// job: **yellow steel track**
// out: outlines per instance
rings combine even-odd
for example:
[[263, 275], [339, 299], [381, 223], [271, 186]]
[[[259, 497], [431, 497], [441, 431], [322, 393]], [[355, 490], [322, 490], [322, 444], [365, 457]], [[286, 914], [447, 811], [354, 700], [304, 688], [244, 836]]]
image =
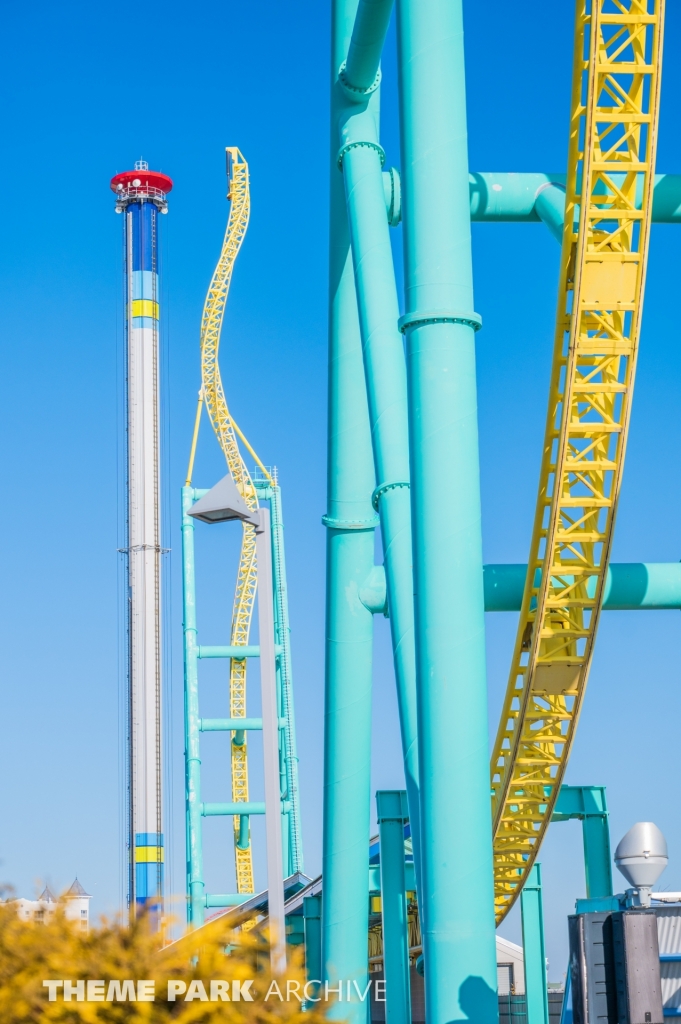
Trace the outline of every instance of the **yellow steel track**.
[[[239, 448], [234, 424], [227, 405], [219, 369], [218, 354], [225, 308], [234, 265], [248, 226], [250, 210], [250, 198], [248, 165], [238, 149], [227, 148], [230, 169], [228, 198], [231, 202], [229, 217], [221, 253], [208, 290], [201, 323], [201, 357], [203, 398], [214, 430], [225, 456], [229, 470], [240, 492], [251, 510], [258, 506], [256, 490]], [[232, 617], [230, 645], [237, 646], [248, 645], [257, 582], [257, 568], [255, 548], [255, 531], [253, 525], [243, 524], [243, 534]], [[249, 798], [247, 745], [245, 738], [241, 747], [231, 743], [232, 802], [246, 802]], [[252, 854], [250, 840], [246, 849], [238, 845], [241, 817], [234, 817], [234, 840], [237, 892], [254, 893]], [[232, 659], [230, 663], [230, 717], [246, 717], [246, 685], [247, 661]]]
[[496, 916], [501, 921], [520, 892], [548, 826], [568, 760], [585, 691], [600, 610], [625, 455], [640, 328], [650, 221], [658, 115], [664, 0], [578, 0], [566, 204], [553, 363], [539, 490], [524, 597], [508, 687], [492, 758], [491, 775]]

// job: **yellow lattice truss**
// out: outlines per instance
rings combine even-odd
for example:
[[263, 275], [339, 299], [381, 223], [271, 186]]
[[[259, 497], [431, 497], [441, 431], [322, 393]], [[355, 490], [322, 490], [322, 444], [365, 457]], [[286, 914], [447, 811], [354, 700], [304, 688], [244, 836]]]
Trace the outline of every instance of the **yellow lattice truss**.
[[495, 898], [497, 920], [503, 918], [519, 893], [548, 826], [570, 752], [586, 685], [602, 598], [624, 460], [639, 337], [651, 209], [658, 113], [663, 14], [663, 0], [582, 0], [578, 3], [565, 221], [552, 376], [539, 493], [524, 597], [507, 693], [492, 759]]
[[[235, 431], [226, 400], [219, 369], [218, 354], [225, 308], [234, 265], [248, 226], [250, 207], [249, 176], [247, 163], [237, 148], [227, 148], [230, 171], [230, 212], [221, 254], [208, 290], [201, 323], [201, 355], [203, 395], [212, 425], [225, 456], [230, 473], [250, 509], [255, 509], [258, 504], [256, 492], [250, 475], [240, 452]], [[248, 642], [257, 585], [257, 570], [254, 526], [243, 523], [243, 534], [232, 618], [230, 645], [245, 646]], [[247, 745], [245, 739], [240, 747], [231, 742], [232, 801], [245, 803], [249, 798]], [[241, 893], [254, 893], [254, 884], [251, 845], [244, 849], [238, 845], [241, 817], [234, 817], [234, 839], [237, 891]], [[246, 660], [232, 659], [230, 665], [230, 713], [233, 718], [246, 717]]]

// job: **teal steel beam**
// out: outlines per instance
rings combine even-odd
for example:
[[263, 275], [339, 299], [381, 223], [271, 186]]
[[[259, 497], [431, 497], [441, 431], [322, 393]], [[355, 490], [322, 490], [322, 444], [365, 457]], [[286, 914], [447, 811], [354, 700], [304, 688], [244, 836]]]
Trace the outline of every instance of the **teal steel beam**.
[[183, 487], [182, 492], [182, 542], [183, 598], [184, 686], [185, 775], [186, 817], [186, 846], [187, 862], [188, 922], [196, 928], [204, 922], [204, 892], [201, 818], [199, 701], [198, 694], [198, 669], [194, 542], [194, 521], [187, 513], [195, 499], [195, 491], [190, 487]]
[[[372, 653], [373, 616], [360, 599], [360, 592], [374, 568], [374, 531], [379, 521], [370, 502], [375, 483], [360, 334], [342, 176], [337, 168], [338, 124], [352, 102], [338, 80], [338, 71], [347, 54], [357, 7], [357, 0], [334, 0], [332, 11], [330, 177], [329, 391], [327, 512], [323, 519], [327, 532], [326, 646], [323, 845], [322, 976], [332, 991], [342, 981], [352, 999], [332, 1004], [329, 1015], [352, 1024], [366, 1024], [367, 1005], [355, 991], [365, 992], [368, 980], [367, 940], [369, 911], [366, 891], [356, 880], [368, 877], [369, 861]], [[373, 91], [369, 103], [378, 104], [378, 90]]]
[[284, 731], [281, 749], [283, 764], [283, 797], [289, 801], [291, 809], [282, 823], [286, 856], [284, 860], [286, 876], [303, 871], [303, 854], [298, 777], [298, 762], [296, 746], [288, 601], [285, 558], [283, 518], [280, 487], [276, 482], [269, 490], [271, 517], [273, 581], [274, 597], [276, 653], [278, 653], [278, 673], [280, 705]]
[[[562, 207], [560, 219], [561, 225], [564, 213], [565, 174], [479, 172], [470, 174], [471, 219], [475, 221], [535, 221], [543, 220], [541, 204], [537, 205], [537, 200], [548, 188], [558, 210]], [[657, 174], [655, 178], [653, 197], [652, 220], [658, 223], [681, 223], [681, 175], [671, 175]], [[615, 184], [625, 179], [623, 175], [614, 176]]]
[[378, 112], [370, 109], [353, 110], [341, 124], [339, 160], [344, 178], [357, 297], [376, 480], [373, 503], [380, 517], [387, 591], [405, 773], [417, 876], [420, 869], [420, 823], [414, 629], [407, 383], [403, 341], [397, 326], [399, 308], [388, 223], [386, 218], [381, 167], [384, 153], [379, 143]]
[[387, 1024], [411, 1024], [411, 1004], [409, 966], [409, 947], [406, 890], [404, 828], [409, 819], [409, 807], [406, 791], [378, 791], [376, 795], [379, 833], [383, 952], [383, 960], [386, 995], [385, 1017]]
[[565, 174], [484, 172], [471, 172], [468, 176], [471, 220], [477, 222], [541, 222], [541, 217], [536, 207], [537, 196], [548, 187], [554, 186], [564, 190], [566, 178]]
[[[608, 568], [604, 593], [603, 610], [644, 610], [681, 609], [681, 562], [666, 563], [613, 563]], [[484, 590], [485, 610], [490, 612], [519, 611], [521, 607], [527, 571], [526, 564], [489, 564], [484, 566]], [[593, 585], [589, 582], [588, 589], [592, 596]], [[537, 581], [542, 575], [538, 569]]]
[[[379, 896], [381, 890], [380, 875], [380, 865], [372, 865], [370, 869], [368, 882], [369, 884], [369, 892]], [[416, 892], [416, 881], [413, 861], [405, 861], [405, 886], [406, 892]]]
[[[471, 221], [478, 222], [545, 222], [557, 239], [562, 226], [564, 214], [565, 174], [555, 173], [474, 172], [469, 174], [469, 188]], [[652, 220], [656, 223], [681, 223], [681, 175], [659, 173], [655, 178], [653, 197]], [[399, 190], [399, 173], [393, 168], [383, 174], [386, 193], [386, 206], [390, 207], [390, 224], [395, 225], [401, 221], [400, 203], [395, 203], [393, 197]]]
[[197, 655], [200, 659], [223, 658], [233, 658], [236, 660], [243, 660], [247, 658], [254, 658], [260, 656], [260, 648], [257, 646], [211, 646], [200, 645], [197, 650]]
[[[471, 220], [479, 222], [528, 222], [547, 221], [546, 204], [548, 198], [555, 207], [555, 212], [548, 218], [558, 218], [562, 227], [564, 214], [565, 174], [477, 172], [469, 175], [471, 210]], [[652, 220], [657, 223], [681, 223], [681, 175], [659, 174], [655, 176], [653, 197]], [[549, 223], [553, 234], [558, 237], [555, 227]]]
[[[608, 569], [604, 594], [604, 610], [681, 610], [681, 562], [666, 563], [612, 563]], [[526, 564], [488, 564], [483, 567], [483, 581], [485, 610], [489, 612], [519, 611], [521, 606], [527, 571]], [[386, 576], [384, 566], [374, 566], [370, 578], [361, 590], [360, 597], [365, 606], [375, 614], [388, 614]], [[593, 585], [589, 581], [588, 590], [592, 594]], [[541, 574], [538, 569], [536, 580], [540, 581]]]
[[248, 894], [210, 894], [205, 896], [205, 904], [206, 908], [225, 908], [238, 906], [246, 902], [254, 896], [249, 892]]
[[565, 190], [563, 186], [551, 183], [539, 188], [537, 192], [535, 203], [535, 210], [541, 219], [546, 225], [557, 242], [562, 243], [565, 211]]
[[605, 787], [570, 786], [562, 785], [552, 817], [552, 822], [577, 819], [582, 821], [583, 840], [587, 898], [597, 898], [613, 896], [612, 863]]
[[306, 979], [310, 998], [307, 1004], [309, 1008], [313, 1006], [313, 1000], [317, 999], [322, 977], [322, 948], [321, 927], [322, 899], [321, 895], [303, 897], [305, 968]]
[[[262, 730], [262, 718], [235, 718], [213, 719], [201, 718], [199, 721], [199, 727], [201, 732], [221, 731], [253, 731]], [[286, 721], [283, 717], [279, 719], [279, 728], [282, 729], [286, 727]]]
[[419, 754], [423, 846], [421, 895], [426, 1015], [429, 1024], [441, 1024], [468, 1017], [480, 1024], [496, 1024], [498, 1019], [491, 823], [489, 808], [489, 767], [475, 349], [475, 329], [481, 325], [473, 303], [462, 5], [461, 0], [398, 0], [398, 49], [405, 255], [405, 314], [399, 323], [406, 336], [409, 399]]
[[380, 81], [380, 61], [393, 5], [393, 0], [359, 0], [346, 60], [339, 73], [339, 77], [341, 84], [352, 99], [359, 103], [363, 102], [371, 90], [377, 87]]
[[548, 995], [542, 900], [540, 863], [535, 863], [529, 874], [521, 893], [521, 906], [523, 949], [527, 1016], [527, 1024], [549, 1024]]
[[[555, 226], [558, 220], [562, 226], [564, 212], [566, 174], [477, 172], [469, 176], [472, 221], [525, 222], [545, 220], [558, 240], [562, 238]], [[659, 174], [655, 176], [653, 196], [652, 220], [657, 223], [681, 223], [681, 175]], [[547, 215], [547, 199], [554, 207], [554, 211]]]
[[244, 801], [240, 802], [201, 803], [201, 812], [202, 816], [236, 816], [244, 814], [251, 815], [264, 815], [266, 808], [265, 802], [249, 802]]

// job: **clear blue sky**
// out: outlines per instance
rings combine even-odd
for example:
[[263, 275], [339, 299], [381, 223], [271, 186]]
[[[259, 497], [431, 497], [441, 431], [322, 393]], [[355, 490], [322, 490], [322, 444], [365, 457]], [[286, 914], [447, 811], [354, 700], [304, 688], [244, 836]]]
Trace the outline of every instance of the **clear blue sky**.
[[[325, 469], [328, 2], [165, 4], [132, 17], [101, 5], [68, 1], [57, 6], [40, 2], [5, 10], [2, 71], [5, 195], [0, 253], [0, 439], [5, 483], [0, 548], [3, 671], [0, 722], [0, 876], [26, 895], [44, 879], [64, 888], [76, 873], [93, 897], [94, 913], [115, 909], [120, 893], [118, 558], [121, 331], [121, 222], [114, 214], [107, 181], [141, 155], [174, 178], [170, 215], [163, 220], [166, 513], [168, 528], [168, 624], [172, 650], [169, 776], [173, 778], [173, 881], [182, 885], [182, 727], [178, 508], [199, 381], [198, 328], [202, 302], [225, 226], [224, 145], [239, 145], [251, 165], [252, 220], [234, 280], [223, 347], [223, 376], [235, 416], [267, 463], [278, 465], [284, 493], [307, 872], [320, 867], [321, 805]], [[477, 226], [473, 226], [476, 304], [485, 321], [478, 342], [485, 559], [497, 562], [526, 560], [543, 428], [555, 305], [558, 247], [542, 225]], [[678, 743], [681, 619], [677, 612], [605, 613], [568, 782], [607, 785], [614, 842], [637, 819], [653, 819], [668, 836], [672, 861], [662, 883], [681, 890], [681, 828], [678, 811]], [[525, 3], [521, 17], [500, 0], [465, 6], [471, 170], [564, 170], [574, 4]], [[677, 294], [681, 235], [674, 226], [653, 228], [648, 289], [631, 437], [614, 551], [616, 561], [673, 561], [681, 557], [681, 349], [673, 296]], [[566, 960], [566, 915], [584, 888], [579, 824], [554, 825], [542, 853], [551, 978], [561, 977]], [[402, 781], [387, 627], [377, 621], [374, 788], [400, 786]], [[226, 641], [235, 555], [226, 532], [220, 540], [201, 539], [201, 630], [208, 643]], [[681, 171], [678, 134], [680, 11], [669, 4], [658, 170]], [[488, 616], [490, 719], [494, 731], [515, 630], [514, 615]], [[231, 858], [227, 827], [209, 822], [206, 871], [212, 891], [228, 888]], [[384, 141], [389, 163], [399, 166], [393, 36], [384, 60]], [[205, 745], [208, 798], [224, 800], [228, 765], [210, 736]], [[194, 479], [198, 485], [213, 483], [223, 468], [216, 444], [205, 430]], [[203, 677], [206, 714], [223, 707], [225, 680], [215, 666]], [[500, 930], [518, 938], [514, 916]]]

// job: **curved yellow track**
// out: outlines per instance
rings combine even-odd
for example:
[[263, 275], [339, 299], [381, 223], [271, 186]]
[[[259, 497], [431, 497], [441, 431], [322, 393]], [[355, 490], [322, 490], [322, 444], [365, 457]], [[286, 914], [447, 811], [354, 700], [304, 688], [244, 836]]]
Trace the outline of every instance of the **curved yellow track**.
[[[258, 504], [255, 488], [239, 449], [234, 425], [227, 405], [219, 369], [218, 354], [225, 307], [234, 265], [248, 226], [250, 202], [248, 165], [238, 149], [228, 148], [230, 212], [221, 254], [209, 287], [204, 307], [201, 326], [201, 359], [203, 396], [213, 428], [224, 453], [230, 473], [249, 507], [255, 509]], [[247, 646], [257, 585], [257, 570], [254, 527], [243, 523], [243, 535], [233, 609], [230, 645]], [[249, 800], [247, 747], [245, 737], [242, 747], [231, 743], [232, 800], [237, 803]], [[247, 659], [230, 661], [230, 717], [246, 717], [246, 683]], [[235, 816], [234, 821], [237, 892], [254, 893], [251, 841], [245, 849], [238, 845], [241, 818]]]
[[519, 894], [549, 823], [569, 756], [584, 695], [600, 611], [625, 454], [640, 327], [652, 199], [662, 43], [663, 0], [582, 0], [578, 2], [565, 220], [552, 375], [539, 492], [524, 597], [507, 691], [491, 764], [496, 920], [503, 918]]

